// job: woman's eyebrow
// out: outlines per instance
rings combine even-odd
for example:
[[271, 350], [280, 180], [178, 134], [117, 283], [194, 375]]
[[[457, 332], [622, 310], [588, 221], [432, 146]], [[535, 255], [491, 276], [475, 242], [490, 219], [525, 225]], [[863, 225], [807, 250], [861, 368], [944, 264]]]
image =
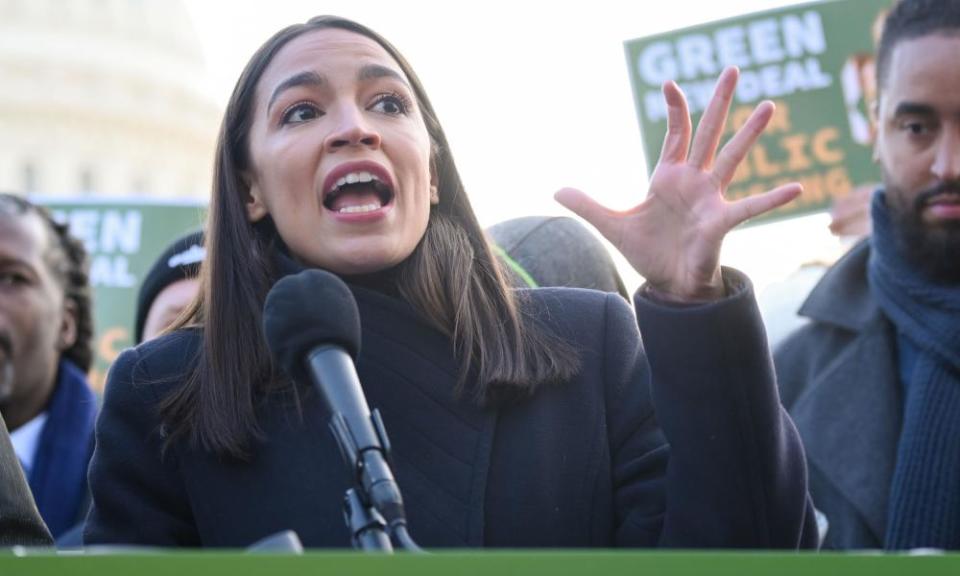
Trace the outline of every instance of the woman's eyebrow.
[[309, 71], [305, 71], [296, 74], [282, 81], [274, 90], [269, 101], [266, 111], [268, 116], [275, 101], [283, 92], [292, 88], [303, 86], [309, 86], [314, 87], [321, 86], [326, 83], [325, 77], [315, 72]]
[[409, 88], [409, 84], [401, 74], [391, 68], [378, 64], [368, 64], [361, 67], [357, 75], [358, 81], [365, 81], [387, 77], [400, 81]]

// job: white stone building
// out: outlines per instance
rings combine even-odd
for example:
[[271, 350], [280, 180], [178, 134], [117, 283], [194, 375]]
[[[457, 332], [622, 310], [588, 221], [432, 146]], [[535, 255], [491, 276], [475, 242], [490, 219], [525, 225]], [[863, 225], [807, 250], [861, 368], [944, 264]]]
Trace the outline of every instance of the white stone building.
[[221, 111], [206, 89], [207, 77], [201, 49], [189, 17], [180, 0], [0, 0], [0, 190], [29, 194], [179, 197], [207, 198], [210, 189], [213, 155]]

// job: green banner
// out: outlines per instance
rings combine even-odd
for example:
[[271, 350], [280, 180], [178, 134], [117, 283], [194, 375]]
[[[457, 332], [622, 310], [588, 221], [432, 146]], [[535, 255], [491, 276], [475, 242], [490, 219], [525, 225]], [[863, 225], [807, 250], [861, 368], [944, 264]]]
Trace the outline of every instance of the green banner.
[[143, 278], [156, 259], [172, 240], [184, 233], [201, 227], [205, 216], [205, 206], [198, 201], [156, 201], [136, 199], [59, 198], [31, 197], [32, 201], [49, 208], [57, 220], [68, 224], [71, 233], [85, 244], [90, 260], [90, 279], [93, 290], [95, 339], [95, 361], [90, 373], [90, 381], [96, 392], [101, 392], [108, 367], [124, 348], [132, 346], [137, 293]]
[[626, 42], [625, 49], [645, 153], [651, 172], [655, 166], [666, 130], [666, 109], [661, 90], [663, 83], [673, 79], [684, 90], [695, 125], [713, 93], [715, 79], [726, 65], [739, 66], [741, 75], [724, 135], [726, 140], [746, 121], [756, 104], [764, 100], [774, 100], [778, 109], [766, 131], [741, 166], [726, 194], [730, 200], [760, 193], [788, 182], [799, 181], [806, 191], [798, 200], [756, 221], [802, 214], [823, 209], [856, 187], [877, 183], [881, 175], [872, 160], [872, 143], [875, 130], [869, 111], [876, 94], [873, 53], [883, 16], [893, 0], [843, 0], [806, 4], [739, 17]]
[[39, 556], [17, 557], [0, 555], [0, 574], [21, 575], [93, 576], [194, 574], [206, 576], [282, 575], [392, 575], [525, 576], [542, 574], [551, 576], [614, 575], [671, 576], [810, 576], [902, 576], [938, 576], [960, 574], [960, 556], [955, 554], [914, 556], [873, 553], [834, 554], [762, 552], [559, 551], [517, 551], [442, 552], [421, 555], [399, 554], [393, 556], [344, 552], [309, 552], [304, 555], [249, 554], [217, 552], [124, 553], [104, 556], [102, 549], [85, 556]]

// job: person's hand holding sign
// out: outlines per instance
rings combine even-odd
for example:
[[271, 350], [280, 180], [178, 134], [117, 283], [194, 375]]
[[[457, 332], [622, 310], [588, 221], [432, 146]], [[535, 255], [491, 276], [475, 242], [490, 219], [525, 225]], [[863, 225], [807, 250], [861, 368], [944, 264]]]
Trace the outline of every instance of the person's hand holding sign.
[[801, 186], [796, 183], [786, 184], [763, 194], [729, 202], [723, 196], [737, 169], [772, 117], [775, 105], [768, 101], [760, 103], [747, 121], [717, 154], [718, 147], [738, 78], [737, 68], [727, 68], [720, 76], [713, 96], [693, 136], [690, 117], [684, 95], [673, 81], [665, 83], [663, 91], [668, 107], [668, 129], [646, 198], [632, 209], [617, 211], [601, 205], [579, 190], [566, 188], [555, 193], [556, 200], [595, 226], [624, 256], [660, 297], [680, 302], [708, 301], [724, 297], [724, 289], [719, 262], [722, 240], [729, 231], [744, 221], [788, 203], [800, 194]]

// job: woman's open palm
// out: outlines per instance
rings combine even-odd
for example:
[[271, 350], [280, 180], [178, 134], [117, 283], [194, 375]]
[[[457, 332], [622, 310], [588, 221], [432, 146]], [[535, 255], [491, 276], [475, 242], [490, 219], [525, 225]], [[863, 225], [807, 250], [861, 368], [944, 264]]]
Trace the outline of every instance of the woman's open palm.
[[703, 115], [691, 144], [691, 121], [684, 95], [675, 83], [667, 82], [663, 89], [668, 108], [668, 128], [659, 161], [655, 169], [646, 198], [635, 207], [620, 212], [601, 205], [579, 190], [566, 188], [556, 193], [556, 200], [595, 226], [624, 256], [640, 275], [658, 292], [681, 301], [710, 300], [724, 295], [719, 260], [722, 240], [731, 229], [748, 219], [778, 207], [794, 199], [802, 191], [799, 184], [791, 183], [759, 195], [730, 202], [723, 195], [737, 169], [772, 117], [775, 105], [767, 101], [758, 105], [748, 120], [721, 150], [717, 153], [738, 76], [737, 68], [727, 68], [719, 77], [714, 95]]

